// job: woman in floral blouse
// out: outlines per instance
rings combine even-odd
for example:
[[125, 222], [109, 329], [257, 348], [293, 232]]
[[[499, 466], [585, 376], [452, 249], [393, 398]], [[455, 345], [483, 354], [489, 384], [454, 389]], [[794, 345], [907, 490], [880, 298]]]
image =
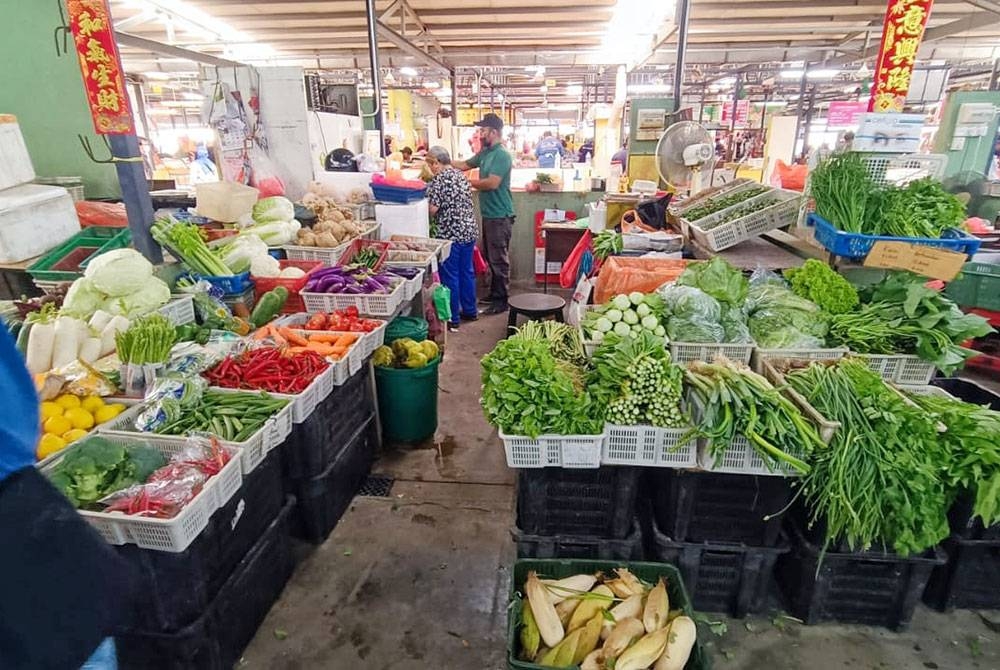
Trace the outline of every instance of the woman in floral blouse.
[[451, 294], [451, 319], [448, 326], [450, 331], [458, 331], [459, 319], [474, 320], [478, 318], [477, 310], [476, 283], [473, 262], [474, 247], [478, 236], [478, 228], [474, 213], [470, 185], [464, 174], [451, 165], [451, 158], [447, 150], [442, 147], [430, 147], [424, 161], [434, 175], [426, 191], [431, 214], [437, 217], [438, 237], [451, 240], [453, 244], [450, 255], [441, 265], [439, 270], [442, 281], [449, 289]]

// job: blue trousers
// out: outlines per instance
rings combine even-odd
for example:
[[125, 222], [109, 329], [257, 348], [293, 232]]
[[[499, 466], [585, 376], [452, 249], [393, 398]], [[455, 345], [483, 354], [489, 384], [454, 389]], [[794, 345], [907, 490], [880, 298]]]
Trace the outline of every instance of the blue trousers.
[[461, 314], [470, 317], [477, 316], [476, 280], [473, 265], [473, 252], [475, 241], [463, 244], [453, 243], [450, 255], [439, 267], [439, 274], [444, 285], [449, 288], [451, 295], [451, 323], [458, 323]]

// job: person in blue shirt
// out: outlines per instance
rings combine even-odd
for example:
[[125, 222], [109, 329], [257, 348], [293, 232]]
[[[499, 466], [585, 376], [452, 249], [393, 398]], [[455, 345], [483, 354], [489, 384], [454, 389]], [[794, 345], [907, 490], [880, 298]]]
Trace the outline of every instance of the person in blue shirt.
[[545, 131], [542, 138], [535, 147], [535, 154], [540, 168], [552, 168], [561, 167], [559, 162], [564, 153], [563, 144], [558, 138], [554, 137], [551, 131]]
[[0, 599], [0, 668], [7, 670], [37, 669], [68, 670], [90, 669], [115, 670], [114, 643], [108, 638], [125, 615], [134, 583], [130, 568], [35, 466], [36, 445], [39, 437], [39, 403], [34, 384], [6, 328], [0, 328], [0, 393], [5, 409], [0, 414]]

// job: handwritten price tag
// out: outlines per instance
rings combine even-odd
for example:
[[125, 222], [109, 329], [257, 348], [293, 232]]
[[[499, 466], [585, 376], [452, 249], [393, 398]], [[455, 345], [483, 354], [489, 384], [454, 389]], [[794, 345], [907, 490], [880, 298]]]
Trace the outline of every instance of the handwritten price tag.
[[967, 259], [965, 254], [949, 250], [897, 241], [877, 241], [863, 263], [865, 267], [906, 270], [934, 279], [950, 281], [960, 272]]

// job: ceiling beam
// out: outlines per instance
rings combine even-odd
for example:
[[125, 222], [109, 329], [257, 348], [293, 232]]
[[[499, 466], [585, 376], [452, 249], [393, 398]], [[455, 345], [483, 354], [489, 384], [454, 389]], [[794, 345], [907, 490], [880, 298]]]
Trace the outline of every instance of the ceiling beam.
[[970, 5], [979, 9], [985, 10], [994, 14], [1000, 15], [1000, 4], [991, 0], [964, 0]]
[[377, 28], [378, 34], [403, 52], [410, 56], [415, 58], [430, 67], [449, 73], [453, 70], [452, 66], [428, 53], [381, 21], [377, 21]]
[[922, 43], [932, 42], [968, 31], [984, 28], [1000, 22], [1000, 14], [988, 10], [971, 14], [965, 18], [950, 22], [938, 27], [927, 29], [924, 34]]
[[127, 33], [116, 32], [115, 36], [117, 44], [176, 58], [181, 58], [210, 65], [229, 67], [244, 65], [242, 63], [184, 48], [165, 44]]

